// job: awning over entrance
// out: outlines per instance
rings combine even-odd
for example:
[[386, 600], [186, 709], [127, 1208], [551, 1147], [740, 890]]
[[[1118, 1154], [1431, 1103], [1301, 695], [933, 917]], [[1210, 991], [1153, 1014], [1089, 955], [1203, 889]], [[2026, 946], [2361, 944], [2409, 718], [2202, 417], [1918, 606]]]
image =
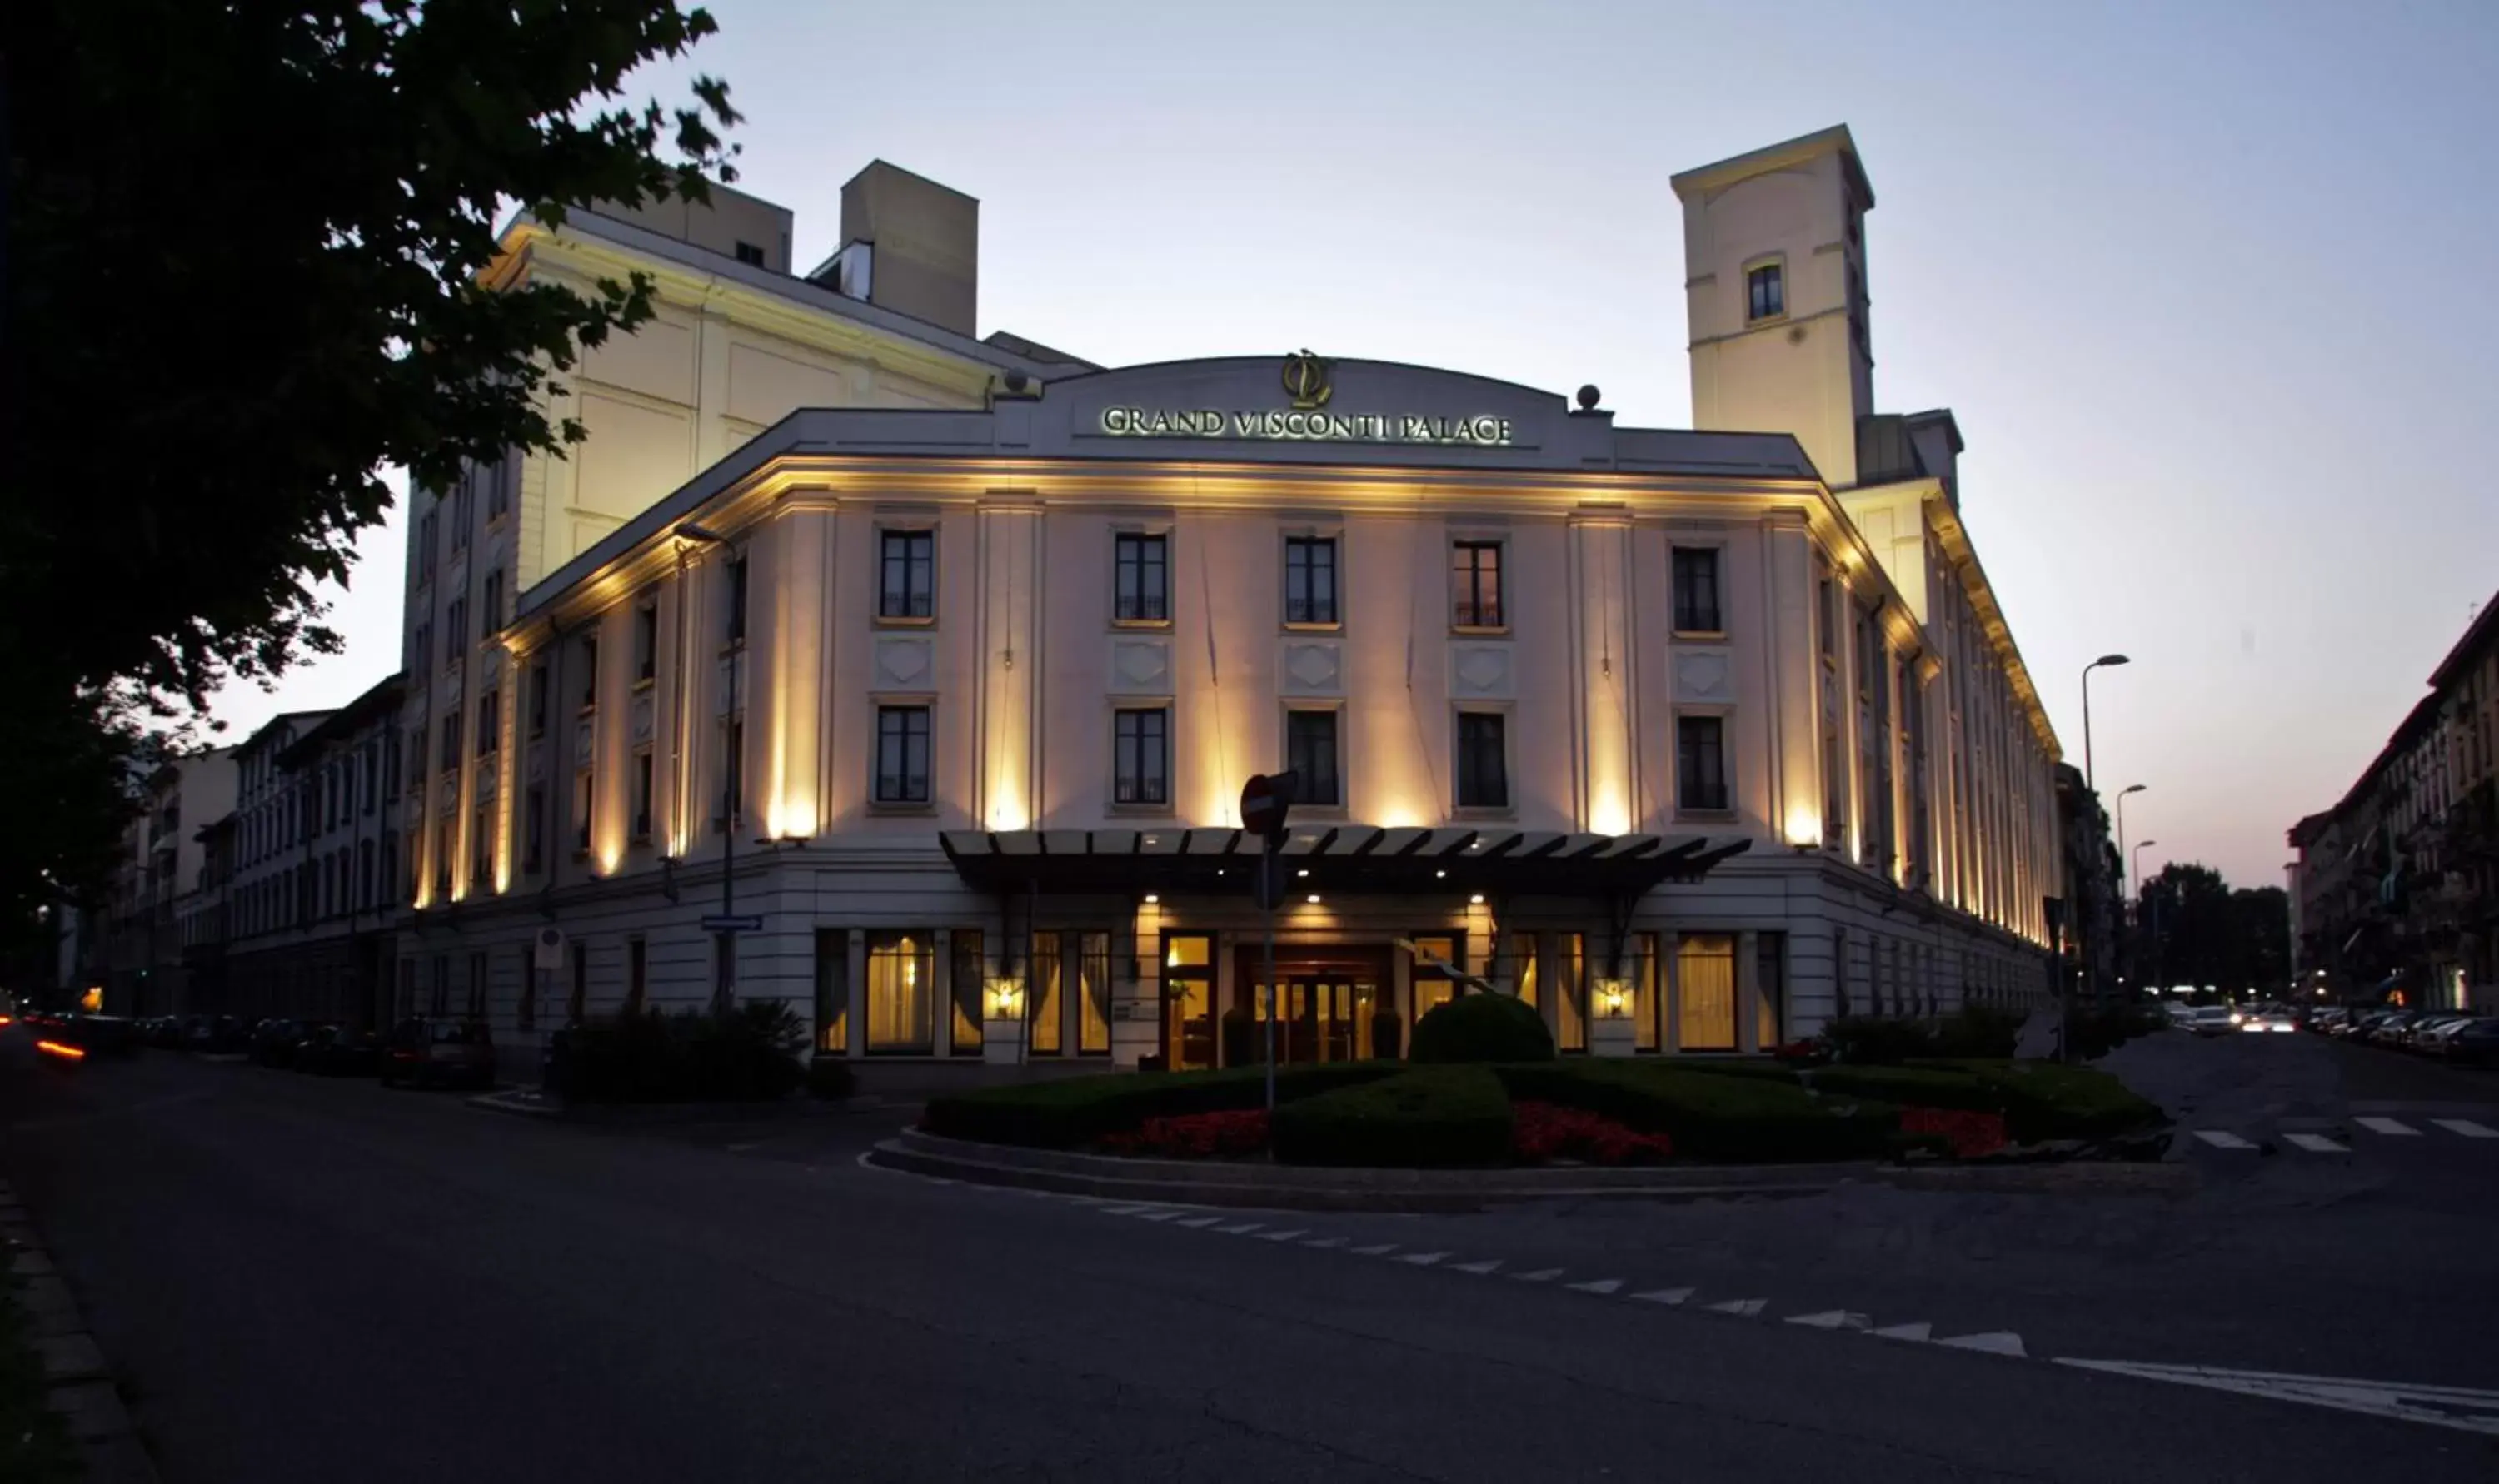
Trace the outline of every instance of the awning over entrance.
[[[1293, 890], [1379, 893], [1483, 892], [1488, 894], [1618, 897], [1642, 893], [1663, 882], [1698, 882], [1717, 863], [1750, 849], [1751, 838], [1640, 834], [1615, 835], [1458, 827], [1427, 828], [1312, 824], [1294, 828], [1282, 850], [1293, 869], [1310, 871], [1289, 881]], [[1235, 827], [941, 833], [942, 846], [964, 882], [983, 888], [1055, 892], [1123, 892], [1249, 891], [1261, 840]]]

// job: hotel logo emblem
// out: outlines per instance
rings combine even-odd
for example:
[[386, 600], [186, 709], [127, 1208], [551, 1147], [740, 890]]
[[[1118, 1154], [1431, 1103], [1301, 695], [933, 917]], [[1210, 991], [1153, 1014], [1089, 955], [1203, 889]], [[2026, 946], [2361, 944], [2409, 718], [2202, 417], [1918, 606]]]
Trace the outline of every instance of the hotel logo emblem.
[[1292, 407], [1299, 410], [1312, 410], [1324, 406], [1333, 395], [1331, 363], [1306, 348], [1285, 358], [1282, 364], [1282, 387], [1290, 395]]

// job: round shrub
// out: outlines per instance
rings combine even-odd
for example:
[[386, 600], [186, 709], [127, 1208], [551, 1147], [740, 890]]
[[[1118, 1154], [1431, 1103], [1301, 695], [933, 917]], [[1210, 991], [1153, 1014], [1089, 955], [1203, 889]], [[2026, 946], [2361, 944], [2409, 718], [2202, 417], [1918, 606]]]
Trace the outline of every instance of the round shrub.
[[1553, 1040], [1536, 1008], [1510, 996], [1493, 993], [1473, 993], [1454, 998], [1427, 1013], [1415, 1026], [1410, 1059], [1416, 1063], [1516, 1063], [1551, 1061], [1556, 1055]]

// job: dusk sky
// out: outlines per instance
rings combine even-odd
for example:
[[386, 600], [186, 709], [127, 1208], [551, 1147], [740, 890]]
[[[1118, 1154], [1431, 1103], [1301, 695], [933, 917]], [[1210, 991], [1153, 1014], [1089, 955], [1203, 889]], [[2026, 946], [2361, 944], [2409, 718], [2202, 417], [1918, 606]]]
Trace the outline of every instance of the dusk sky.
[[[2472, 441], [2498, 421], [2499, 6], [2458, 5], [1576, 5], [1390, 4], [854, 6], [717, 0], [722, 30], [689, 68], [723, 76], [745, 115], [741, 187], [795, 209], [801, 268], [834, 250], [841, 182], [879, 156], [981, 199], [980, 320], [1109, 365], [1299, 348], [1455, 368], [1567, 392], [1593, 380], [1624, 425], [1689, 425], [1677, 172], [1842, 121], [1851, 126], [1879, 202], [1866, 226], [1877, 403], [1887, 411], [1950, 406], [1964, 434], [1963, 510], [2070, 760], [2082, 763], [2081, 667], [2110, 650], [2135, 662], [2093, 676], [2093, 733], [2102, 793], [2142, 782], [2126, 820], [2145, 864], [2200, 859], [2241, 885], [2280, 885], [2288, 824], [2334, 802], [2382, 744], [2499, 576], [2499, 516]], [[276, 710], [340, 704], [397, 665], [404, 532], [397, 521], [366, 541], [357, 584], [337, 608], [349, 652], [220, 704], [231, 741]]]

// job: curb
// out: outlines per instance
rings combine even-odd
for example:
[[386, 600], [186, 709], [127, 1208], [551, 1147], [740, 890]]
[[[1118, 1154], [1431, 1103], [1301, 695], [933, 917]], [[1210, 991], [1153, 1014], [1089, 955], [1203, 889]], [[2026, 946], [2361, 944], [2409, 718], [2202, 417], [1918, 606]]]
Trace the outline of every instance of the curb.
[[569, 1104], [536, 1089], [521, 1088], [469, 1096], [465, 1101], [471, 1108], [517, 1116], [559, 1120], [577, 1125], [624, 1128], [659, 1127], [721, 1116], [782, 1116], [807, 1118], [888, 1112], [918, 1108], [917, 1101], [862, 1094], [834, 1102], [795, 1097], [780, 1103]]
[[109, 1363], [96, 1342], [66, 1285], [61, 1281], [10, 1186], [0, 1182], [0, 1246], [10, 1254], [10, 1272], [24, 1283], [20, 1298], [35, 1331], [34, 1346], [43, 1363], [49, 1409], [62, 1416], [79, 1450], [86, 1484], [159, 1484], [159, 1471], [137, 1437]]
[[1752, 1166], [1693, 1170], [1567, 1168], [1532, 1170], [1374, 1170], [1242, 1165], [1198, 1165], [982, 1145], [907, 1130], [901, 1138], [877, 1144], [863, 1158], [881, 1168], [974, 1183], [1167, 1204], [1388, 1213], [1466, 1213], [1499, 1205], [1546, 1200], [1626, 1200], [1683, 1201], [1789, 1198], [1818, 1194], [1870, 1172], [1858, 1165]]

